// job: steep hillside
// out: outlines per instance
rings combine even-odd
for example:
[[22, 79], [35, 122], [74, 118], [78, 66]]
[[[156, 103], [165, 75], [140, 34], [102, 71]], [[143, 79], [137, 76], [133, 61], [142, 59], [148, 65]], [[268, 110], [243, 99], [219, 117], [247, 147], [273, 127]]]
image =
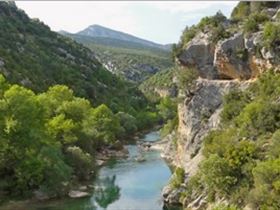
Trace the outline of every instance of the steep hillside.
[[[170, 51], [165, 49], [164, 45], [150, 44], [146, 44], [142, 42], [138, 42], [133, 39], [127, 38], [122, 38], [118, 36], [119, 33], [124, 36], [131, 36], [115, 31], [112, 35], [110, 29], [104, 28], [100, 33], [94, 33], [89, 30], [88, 33], [82, 33], [72, 34], [64, 32], [60, 32], [64, 35], [69, 37], [91, 49], [100, 62], [108, 69], [113, 73], [125, 79], [136, 82], [140, 82], [148, 78], [155, 73], [164, 69], [172, 66]], [[145, 41], [149, 43], [149, 41]]]
[[189, 76], [188, 72], [195, 70], [200, 78], [187, 81], [184, 86], [179, 86], [178, 123], [174, 132], [167, 137], [171, 140], [166, 147], [163, 155], [171, 161], [178, 167], [171, 179], [169, 185], [163, 190], [163, 196], [167, 204], [181, 203], [186, 209], [213, 209], [217, 210], [242, 209], [279, 209], [279, 200], [280, 195], [276, 183], [280, 182], [279, 171], [279, 154], [276, 148], [279, 143], [280, 114], [279, 69], [279, 45], [280, 41], [279, 2], [240, 2], [233, 11], [231, 19], [228, 19], [219, 12], [215, 16], [203, 18], [197, 25], [188, 28], [183, 32], [181, 40], [173, 50], [173, 54], [177, 64], [176, 69]]
[[11, 83], [18, 83], [30, 88], [36, 92], [46, 90], [50, 85], [59, 84], [64, 84], [73, 89], [76, 95], [88, 98], [95, 105], [105, 103], [115, 110], [129, 110], [133, 105], [133, 109], [137, 109], [137, 106], [143, 102], [140, 93], [130, 84], [121, 80], [113, 75], [102, 66], [94, 54], [88, 49], [70, 39], [51, 31], [48, 26], [45, 25], [37, 19], [30, 19], [24, 12], [20, 10], [12, 3], [0, 2], [0, 71]]
[[141, 83], [139, 87], [140, 89], [147, 98], [152, 101], [157, 101], [161, 99], [159, 98], [169, 97], [173, 98], [177, 97], [178, 93], [179, 85], [177, 81], [178, 73], [175, 68], [168, 68], [157, 73]]
[[[97, 172], [96, 165], [100, 165], [113, 157], [127, 157], [128, 152], [123, 146], [136, 132], [151, 127], [160, 122], [162, 117], [158, 110], [152, 104], [148, 103], [146, 99], [136, 87], [130, 83], [120, 79], [102, 66], [90, 50], [77, 42], [51, 31], [48, 27], [36, 19], [31, 19], [12, 2], [0, 2], [0, 123], [0, 205], [14, 197], [22, 199], [32, 197], [39, 200], [61, 197], [67, 195], [71, 197], [81, 197], [80, 184], [89, 181]], [[82, 195], [86, 197], [89, 193], [82, 189]], [[86, 191], [91, 191], [92, 187], [86, 186]]]

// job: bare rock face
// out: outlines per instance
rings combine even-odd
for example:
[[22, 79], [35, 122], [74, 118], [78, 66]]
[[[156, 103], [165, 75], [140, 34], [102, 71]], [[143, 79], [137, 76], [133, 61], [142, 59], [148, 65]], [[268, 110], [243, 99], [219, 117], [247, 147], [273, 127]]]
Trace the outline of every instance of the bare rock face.
[[68, 194], [70, 198], [77, 198], [86, 197], [90, 195], [88, 192], [79, 191], [75, 190], [71, 190]]
[[246, 88], [250, 82], [240, 82], [236, 80], [214, 80], [198, 79], [195, 92], [191, 98], [186, 98], [184, 103], [180, 104], [178, 108], [179, 123], [178, 128], [178, 132], [177, 155], [173, 162], [177, 165], [183, 166], [187, 174], [192, 175], [197, 171], [198, 164], [203, 158], [200, 148], [204, 137], [208, 134], [210, 130], [218, 128], [220, 121], [220, 114], [222, 110], [222, 105], [223, 96], [231, 90], [235, 88]]
[[[188, 177], [192, 176], [197, 172], [199, 164], [203, 159], [201, 146], [204, 138], [210, 131], [218, 128], [220, 123], [220, 116], [223, 106], [223, 96], [235, 88], [244, 89], [248, 87], [250, 83], [250, 81], [241, 82], [237, 80], [216, 80], [198, 79], [196, 82], [196, 86], [192, 95], [186, 98], [183, 103], [179, 104], [178, 111], [179, 122], [177, 132], [177, 140], [176, 149], [172, 144], [171, 140], [168, 141], [170, 142], [164, 150], [164, 157], [171, 161], [173, 165], [184, 168], [186, 176], [185, 182], [188, 182]], [[174, 204], [179, 203], [180, 193], [185, 189], [178, 188], [173, 190], [170, 186], [166, 186], [163, 190], [162, 194], [165, 202], [169, 204]], [[196, 210], [204, 209], [207, 203], [205, 199], [206, 195], [201, 195], [192, 202], [184, 205], [191, 209], [198, 209]], [[171, 134], [170, 138], [174, 139]]]
[[211, 42], [207, 34], [200, 32], [185, 46], [183, 52], [178, 57], [179, 65], [190, 67], [194, 67], [198, 70], [200, 78], [211, 79], [226, 79], [230, 80], [233, 79], [246, 80], [254, 78], [264, 71], [272, 67], [279, 67], [280, 61], [279, 51], [280, 53], [280, 47], [273, 49], [268, 49], [264, 47], [262, 42], [263, 31], [253, 33], [246, 38], [242, 33], [237, 33], [226, 39], [221, 40], [216, 44]]
[[194, 67], [198, 70], [200, 77], [210, 79], [248, 79], [252, 77], [252, 70], [251, 70], [247, 59], [248, 55], [247, 47], [254, 49], [254, 44], [252, 40], [246, 43], [249, 46], [245, 47], [244, 38], [242, 34], [238, 33], [227, 39], [221, 40], [216, 44], [210, 41], [208, 35], [204, 33], [200, 32], [186, 45], [183, 51], [178, 58], [179, 64], [190, 67]]
[[178, 58], [179, 61], [182, 65], [187, 66], [192, 66], [197, 68], [201, 77], [206, 78], [212, 79], [213, 78], [217, 78], [217, 73], [213, 66], [214, 53], [215, 49], [215, 45], [210, 41], [209, 40], [209, 36], [203, 32], [199, 33], [188, 43], [183, 52]]
[[179, 188], [178, 189], [174, 189], [169, 185], [168, 185], [164, 187], [162, 191], [162, 196], [164, 200], [165, 203], [171, 205], [176, 205], [180, 204], [180, 195], [183, 191], [183, 189]]
[[156, 92], [159, 96], [163, 98], [166, 97], [176, 97], [178, 93], [177, 87], [175, 86], [171, 86], [173, 87], [165, 88], [154, 88], [154, 92]]
[[233, 37], [227, 38], [229, 39], [219, 41], [217, 45], [216, 44], [214, 63], [213, 63], [217, 70], [220, 78], [233, 79], [237, 78], [240, 79], [249, 79], [251, 76], [251, 71], [247, 63], [247, 50], [245, 49], [243, 36], [241, 33], [237, 33]]

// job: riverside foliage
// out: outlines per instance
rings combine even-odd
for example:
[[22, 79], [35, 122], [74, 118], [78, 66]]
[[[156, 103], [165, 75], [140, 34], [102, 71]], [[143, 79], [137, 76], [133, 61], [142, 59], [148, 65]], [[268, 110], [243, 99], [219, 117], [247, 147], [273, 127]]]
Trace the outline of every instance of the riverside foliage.
[[45, 92], [40, 94], [36, 94], [32, 91], [19, 85], [10, 85], [1, 75], [0, 80], [0, 108], [1, 112], [0, 121], [0, 127], [1, 131], [0, 136], [0, 173], [1, 179], [0, 190], [9, 193], [14, 193], [23, 194], [32, 189], [40, 189], [54, 194], [63, 192], [69, 185], [70, 179], [72, 175], [76, 175], [78, 179], [83, 180], [87, 178], [92, 168], [94, 154], [97, 148], [106, 145], [114, 143], [118, 135], [121, 128], [120, 124], [117, 118], [109, 108], [105, 105], [101, 105], [93, 109], [88, 100], [81, 98], [75, 97], [72, 90], [65, 86], [59, 85], [51, 87]]

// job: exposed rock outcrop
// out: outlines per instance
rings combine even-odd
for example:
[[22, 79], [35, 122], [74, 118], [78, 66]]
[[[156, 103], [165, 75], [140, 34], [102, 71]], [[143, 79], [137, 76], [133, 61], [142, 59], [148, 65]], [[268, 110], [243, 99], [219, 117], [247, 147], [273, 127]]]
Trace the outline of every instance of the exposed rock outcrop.
[[174, 160], [174, 164], [179, 165], [184, 167], [186, 172], [191, 175], [196, 171], [198, 164], [202, 158], [200, 151], [202, 140], [209, 131], [218, 127], [220, 122], [220, 114], [222, 110], [222, 106], [223, 96], [231, 90], [235, 88], [246, 88], [250, 82], [240, 82], [236, 80], [214, 80], [198, 79], [196, 83], [196, 89], [192, 96], [185, 99], [183, 103], [179, 104], [178, 109], [179, 123], [177, 133], [178, 142], [177, 143], [178, 148], [176, 157]]
[[209, 39], [209, 35], [205, 33], [200, 32], [187, 44], [183, 51], [178, 58], [178, 59], [180, 63], [181, 64], [185, 66], [192, 66], [197, 68], [201, 77], [210, 79], [217, 78], [217, 73], [213, 65], [215, 46]]
[[169, 88], [154, 88], [154, 92], [158, 94], [161, 98], [168, 97], [172, 97], [170, 98], [176, 97], [178, 93], [177, 86], [173, 86]]
[[[280, 71], [280, 39], [270, 34], [279, 30], [279, 11], [280, 3], [276, 2], [265, 3], [255, 2], [250, 2], [245, 4], [249, 7], [250, 12], [247, 16], [257, 23], [256, 30], [246, 29], [247, 17], [245, 21], [238, 19], [239, 14], [236, 9], [237, 22], [234, 23], [234, 19], [226, 21], [217, 21], [221, 16], [217, 13], [216, 17], [205, 18], [196, 26], [185, 31], [178, 46], [176, 57], [178, 68], [183, 67], [187, 72], [187, 68], [196, 68], [200, 77], [195, 82], [194, 88], [180, 89], [178, 96], [185, 99], [178, 106], [178, 113], [179, 123], [176, 132], [176, 136], [170, 134], [167, 138], [171, 138], [164, 148], [163, 156], [170, 160], [176, 166], [184, 168], [185, 172], [184, 182], [174, 188], [170, 185], [165, 187], [163, 191], [163, 197], [165, 202], [171, 204], [182, 203], [186, 209], [199, 210], [212, 209], [218, 204], [229, 204], [227, 198], [215, 198], [215, 202], [211, 205], [207, 199], [207, 194], [203, 191], [183, 200], [184, 196], [181, 196], [181, 192], [186, 188], [189, 178], [197, 173], [200, 162], [204, 159], [202, 153], [203, 141], [210, 131], [220, 127], [220, 117], [223, 107], [223, 96], [233, 89], [237, 88], [243, 90], [247, 88], [251, 82], [261, 74], [271, 68], [275, 71]], [[265, 30], [265, 21], [255, 20], [256, 17], [264, 17], [270, 21], [271, 27]]]
[[[178, 111], [179, 123], [176, 135], [174, 134], [169, 136], [170, 139], [169, 144], [167, 144], [163, 153], [163, 156], [172, 161], [173, 165], [184, 168], [187, 177], [185, 181], [187, 182], [189, 176], [194, 175], [198, 169], [199, 163], [204, 159], [201, 150], [203, 139], [210, 131], [219, 127], [220, 121], [220, 114], [222, 110], [223, 103], [223, 96], [231, 90], [235, 88], [245, 89], [249, 86], [250, 81], [241, 82], [237, 80], [217, 80], [197, 79], [195, 87], [192, 96], [186, 98], [178, 107]], [[166, 203], [173, 204], [179, 203], [180, 194], [182, 190], [180, 188], [172, 189], [169, 185], [163, 189], [163, 196]], [[203, 195], [188, 205], [192, 209], [201, 209], [201, 206], [206, 204]], [[174, 149], [174, 138], [177, 138], [176, 147]]]
[[273, 67], [279, 67], [280, 63], [279, 49], [277, 47], [269, 49], [263, 46], [263, 32], [261, 31], [244, 36], [244, 34], [240, 33], [233, 34], [230, 38], [222, 39], [216, 45], [209, 40], [209, 35], [201, 32], [196, 35], [184, 48], [182, 52], [178, 57], [177, 60], [180, 65], [197, 68], [200, 77], [208, 79], [234, 79], [245, 80], [254, 78], [267, 69]]
[[252, 76], [251, 69], [250, 69], [246, 58], [247, 56], [247, 50], [244, 45], [244, 39], [242, 33], [238, 33], [234, 35], [234, 36], [224, 40], [219, 41], [216, 46], [215, 51], [215, 55], [214, 59], [213, 64], [217, 70], [219, 75], [219, 78], [225, 78], [232, 79], [236, 78], [241, 79], [248, 79]]
[[86, 197], [90, 195], [88, 192], [79, 191], [75, 190], [71, 190], [73, 191], [70, 191], [68, 195], [69, 195], [69, 197], [73, 198], [77, 198]]

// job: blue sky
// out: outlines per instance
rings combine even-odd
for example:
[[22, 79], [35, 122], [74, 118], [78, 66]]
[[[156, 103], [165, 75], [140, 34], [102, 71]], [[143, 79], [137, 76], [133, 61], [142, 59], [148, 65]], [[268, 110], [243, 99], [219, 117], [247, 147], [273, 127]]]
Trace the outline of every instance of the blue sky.
[[127, 33], [162, 44], [173, 43], [177, 42], [184, 28], [198, 22], [204, 16], [214, 15], [219, 9], [228, 17], [238, 1], [149, 1], [75, 1], [36, 1], [16, 1], [17, 6], [22, 9], [32, 18], [38, 18], [46, 24], [50, 26], [52, 30], [56, 31], [61, 30], [65, 30], [74, 33], [84, 29], [88, 26], [93, 24], [97, 24]]

